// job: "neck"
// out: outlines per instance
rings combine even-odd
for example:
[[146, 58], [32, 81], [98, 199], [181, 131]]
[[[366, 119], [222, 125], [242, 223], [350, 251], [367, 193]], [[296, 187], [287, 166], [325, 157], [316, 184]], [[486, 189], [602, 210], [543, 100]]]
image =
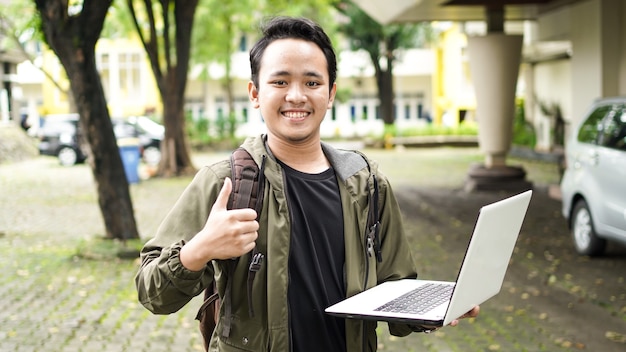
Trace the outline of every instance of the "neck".
[[293, 143], [273, 138], [269, 134], [267, 143], [273, 155], [282, 162], [294, 169], [306, 173], [320, 173], [326, 170], [330, 167], [330, 163], [325, 156], [322, 149], [320, 139], [298, 143]]

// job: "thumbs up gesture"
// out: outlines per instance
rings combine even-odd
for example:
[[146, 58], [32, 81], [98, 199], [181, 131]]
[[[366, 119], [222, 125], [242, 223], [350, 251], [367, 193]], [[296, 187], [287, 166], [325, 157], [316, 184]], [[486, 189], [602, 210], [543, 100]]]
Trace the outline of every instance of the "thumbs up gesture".
[[228, 210], [227, 206], [232, 187], [232, 182], [230, 178], [226, 178], [223, 186], [213, 206], [203, 229], [195, 236], [181, 249], [180, 256], [181, 263], [188, 269], [194, 271], [202, 270], [209, 261], [215, 259], [227, 259], [241, 256], [252, 250], [255, 246], [255, 241], [258, 235], [259, 224], [256, 220], [257, 215], [255, 210], [249, 208]]

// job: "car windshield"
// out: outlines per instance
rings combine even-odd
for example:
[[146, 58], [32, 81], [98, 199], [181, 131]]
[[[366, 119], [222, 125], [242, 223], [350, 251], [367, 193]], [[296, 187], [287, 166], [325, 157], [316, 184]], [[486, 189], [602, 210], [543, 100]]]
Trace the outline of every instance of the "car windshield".
[[46, 134], [54, 134], [52, 135], [63, 133], [75, 133], [76, 127], [72, 122], [66, 121], [52, 121], [45, 124], [45, 130]]
[[162, 136], [164, 133], [164, 126], [160, 125], [149, 118], [144, 116], [134, 117], [130, 118], [130, 121], [136, 124], [137, 127], [144, 132], [156, 136]]

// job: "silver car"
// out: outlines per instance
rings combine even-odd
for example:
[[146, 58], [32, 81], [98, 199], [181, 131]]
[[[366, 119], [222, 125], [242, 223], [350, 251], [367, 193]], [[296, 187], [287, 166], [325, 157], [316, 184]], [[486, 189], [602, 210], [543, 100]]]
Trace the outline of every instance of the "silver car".
[[578, 253], [585, 255], [601, 255], [604, 251], [608, 240], [616, 241], [626, 245], [626, 97], [602, 99], [595, 101], [588, 113], [572, 131], [571, 137], [566, 143], [566, 168], [560, 185], [562, 197], [562, 214], [568, 221], [575, 247]]

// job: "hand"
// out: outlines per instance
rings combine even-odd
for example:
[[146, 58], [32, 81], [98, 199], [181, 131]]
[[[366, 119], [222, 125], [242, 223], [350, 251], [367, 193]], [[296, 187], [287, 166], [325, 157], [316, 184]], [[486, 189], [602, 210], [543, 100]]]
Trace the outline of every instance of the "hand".
[[255, 210], [249, 208], [228, 210], [227, 206], [232, 187], [232, 181], [227, 177], [213, 206], [203, 229], [195, 236], [181, 249], [180, 256], [181, 262], [187, 269], [197, 271], [203, 269], [208, 261], [215, 259], [226, 259], [238, 257], [247, 253], [255, 247], [255, 241], [258, 235], [259, 224], [256, 220], [257, 215]]
[[458, 325], [460, 319], [477, 317], [479, 313], [480, 309], [480, 307], [479, 306], [475, 306], [473, 309], [468, 312], [457, 319], [453, 320], [449, 325], [451, 326], [455, 326]]

